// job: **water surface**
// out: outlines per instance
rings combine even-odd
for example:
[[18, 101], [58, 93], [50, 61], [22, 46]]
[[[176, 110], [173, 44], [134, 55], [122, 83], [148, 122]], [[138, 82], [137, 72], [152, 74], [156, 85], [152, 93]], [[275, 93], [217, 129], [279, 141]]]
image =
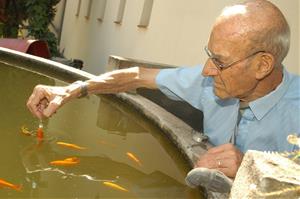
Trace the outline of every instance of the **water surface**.
[[[104, 97], [93, 95], [85, 99], [74, 100], [63, 107], [52, 117], [44, 122], [44, 128], [46, 140], [39, 144], [34, 136], [25, 136], [19, 132], [22, 125], [35, 132], [38, 126], [38, 120], [32, 116], [26, 108], [26, 101], [36, 84], [64, 85], [63, 82], [30, 72], [6, 65], [0, 64], [0, 79], [1, 83], [0, 90], [0, 130], [1, 134], [0, 145], [0, 178], [17, 185], [22, 185], [22, 192], [0, 187], [0, 198], [13, 198], [17, 197], [24, 198], [201, 198], [200, 193], [187, 187], [184, 183], [184, 178], [189, 169], [188, 166], [174, 146], [165, 138], [160, 130], [132, 108], [110, 96]], [[80, 160], [79, 164], [67, 167], [49, 165], [51, 161], [64, 159], [69, 157], [76, 157]], [[61, 147], [55, 143], [59, 141], [73, 143], [87, 148], [84, 150], [77, 150]], [[117, 184], [128, 190], [128, 192], [114, 189], [103, 184], [105, 181]], [[140, 161], [140, 165], [125, 154], [128, 152], [133, 153]]]

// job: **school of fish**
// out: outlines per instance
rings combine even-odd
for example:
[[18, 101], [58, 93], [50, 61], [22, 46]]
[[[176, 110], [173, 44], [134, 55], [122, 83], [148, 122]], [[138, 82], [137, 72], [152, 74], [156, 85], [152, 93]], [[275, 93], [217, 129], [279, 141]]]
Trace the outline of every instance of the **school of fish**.
[[[58, 160], [54, 160], [48, 163], [51, 165], [56, 166], [73, 166], [79, 164], [80, 162], [79, 158], [75, 157], [69, 157], [67, 158]], [[44, 134], [43, 127], [40, 122], [39, 128], [37, 129], [36, 134], [28, 130], [25, 126], [21, 127], [21, 133], [27, 136], [30, 136], [35, 135], [40, 144], [42, 142], [44, 138]], [[86, 148], [73, 143], [61, 142], [63, 141], [58, 141], [55, 143], [59, 146], [71, 149], [80, 150], [85, 150]], [[125, 192], [129, 192], [129, 190], [115, 183], [107, 181], [106, 181], [102, 184], [113, 189]], [[19, 191], [21, 190], [21, 186], [12, 184], [4, 180], [0, 179], [0, 187], [6, 187]], [[126, 152], [127, 157], [131, 160], [133, 161], [140, 166], [142, 166], [142, 164], [140, 160], [131, 152]], [[99, 143], [108, 146], [112, 147], [116, 147], [116, 145], [109, 143], [105, 142], [104, 140], [100, 140]]]

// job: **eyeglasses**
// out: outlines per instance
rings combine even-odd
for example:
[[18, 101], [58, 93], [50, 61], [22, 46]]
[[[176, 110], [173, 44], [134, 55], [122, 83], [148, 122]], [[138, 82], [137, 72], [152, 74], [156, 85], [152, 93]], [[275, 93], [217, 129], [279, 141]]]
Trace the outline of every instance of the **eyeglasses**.
[[209, 50], [207, 46], [206, 45], [204, 49], [208, 56], [219, 70], [223, 70], [232, 66], [235, 64], [236, 64], [249, 58], [261, 52], [266, 52], [264, 51], [257, 51], [247, 56], [246, 57], [236, 61], [230, 62], [232, 63], [225, 64], [221, 62], [221, 61], [214, 57], [214, 54]]

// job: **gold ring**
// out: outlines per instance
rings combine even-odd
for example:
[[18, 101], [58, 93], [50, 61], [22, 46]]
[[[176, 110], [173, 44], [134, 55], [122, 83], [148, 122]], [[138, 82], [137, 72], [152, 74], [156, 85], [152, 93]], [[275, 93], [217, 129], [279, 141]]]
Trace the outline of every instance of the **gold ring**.
[[221, 160], [219, 158], [217, 161], [218, 167], [221, 167]]

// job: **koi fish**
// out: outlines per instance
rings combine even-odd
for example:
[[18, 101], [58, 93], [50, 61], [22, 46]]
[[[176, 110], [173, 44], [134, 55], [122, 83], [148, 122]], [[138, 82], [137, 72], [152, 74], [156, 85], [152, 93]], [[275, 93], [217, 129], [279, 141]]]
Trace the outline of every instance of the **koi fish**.
[[139, 166], [142, 166], [142, 164], [138, 158], [136, 156], [129, 152], [126, 153], [129, 158], [139, 164]]
[[103, 184], [114, 189], [126, 192], [130, 192], [128, 190], [121, 186], [114, 183], [105, 181], [104, 183], [103, 181]]
[[61, 146], [70, 148], [79, 150], [83, 150], [87, 148], [79, 146], [78, 145], [69, 143], [61, 142], [56, 142], [56, 144]]
[[44, 135], [43, 128], [39, 127], [37, 130], [37, 136], [36, 134], [38, 141], [42, 141], [44, 139]]
[[17, 191], [21, 191], [22, 190], [22, 186], [20, 185], [15, 185], [6, 181], [2, 179], [0, 179], [0, 187], [4, 187], [12, 189]]
[[22, 126], [21, 129], [21, 133], [27, 136], [31, 136], [34, 134], [32, 132], [28, 130], [29, 129], [24, 126]]
[[72, 158], [67, 158], [63, 160], [59, 160], [51, 161], [50, 163], [51, 165], [60, 166], [70, 166], [78, 164], [80, 161], [77, 157], [70, 157]]
[[79, 158], [75, 157], [72, 157], [64, 159], [66, 161], [74, 162], [78, 161], [79, 163]]

